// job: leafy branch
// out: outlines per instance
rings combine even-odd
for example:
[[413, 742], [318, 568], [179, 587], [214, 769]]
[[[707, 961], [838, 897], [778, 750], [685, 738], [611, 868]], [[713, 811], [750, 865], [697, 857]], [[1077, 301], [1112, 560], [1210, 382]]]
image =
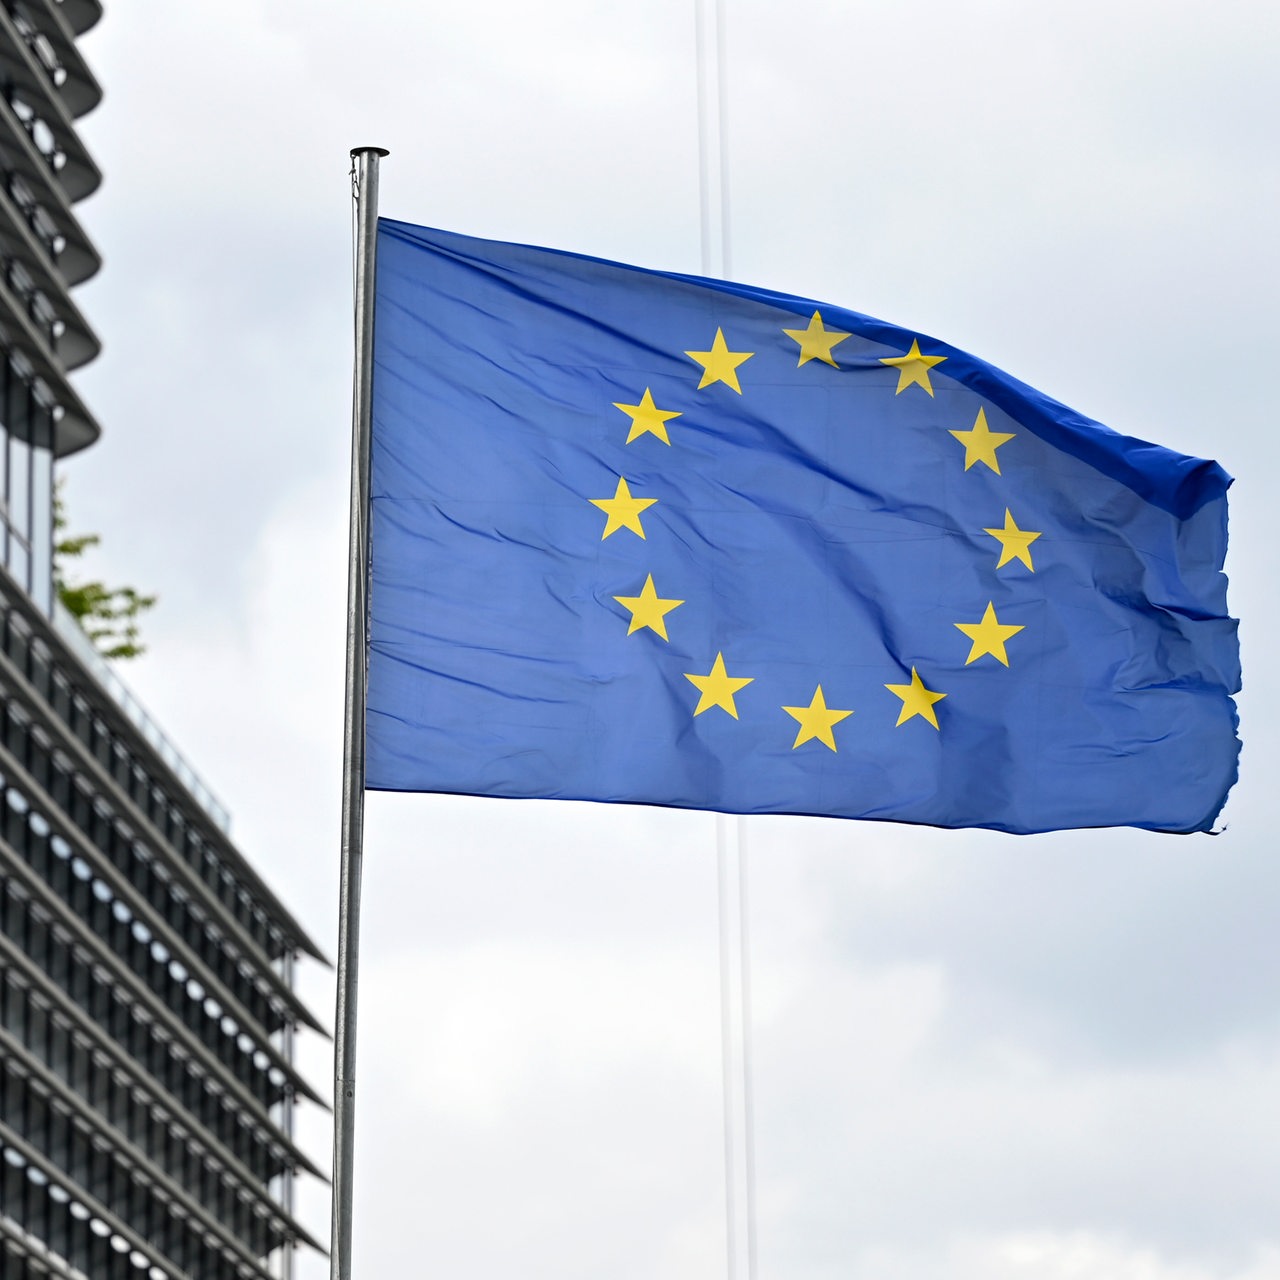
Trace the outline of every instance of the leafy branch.
[[143, 594], [130, 586], [108, 587], [100, 581], [74, 582], [70, 580], [66, 561], [76, 560], [102, 541], [98, 534], [62, 536], [67, 525], [60, 481], [54, 487], [54, 586], [60, 602], [76, 619], [103, 656], [110, 659], [126, 659], [138, 657], [146, 651], [140, 640], [139, 620], [141, 615], [154, 606], [158, 596]]

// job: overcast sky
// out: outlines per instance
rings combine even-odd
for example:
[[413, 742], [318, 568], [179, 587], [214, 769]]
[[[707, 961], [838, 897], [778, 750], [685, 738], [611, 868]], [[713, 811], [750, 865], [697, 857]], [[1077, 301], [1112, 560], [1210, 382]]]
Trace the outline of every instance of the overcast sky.
[[[749, 821], [761, 1280], [1262, 1280], [1280, 1273], [1280, 966], [1277, 955], [1277, 765], [1275, 408], [1280, 8], [1269, 2], [922, 0], [910, 5], [726, 0], [732, 274], [748, 282], [841, 304], [946, 339], [1122, 431], [1221, 462], [1232, 474], [1231, 608], [1243, 620], [1242, 774], [1217, 839], [1114, 831], [1023, 838], [790, 818]], [[232, 811], [237, 839], [329, 953], [335, 953], [350, 386], [350, 146], [385, 145], [382, 212], [406, 220], [685, 271], [700, 269], [694, 1], [425, 4], [408, 0], [159, 0], [113, 6], [83, 46], [108, 95], [83, 128], [107, 181], [81, 214], [107, 265], [78, 295], [106, 348], [77, 384], [105, 427], [101, 444], [64, 465], [72, 525], [104, 536], [96, 570], [162, 597], [145, 633], [152, 652], [124, 674]], [[374, 794], [369, 800], [359, 1056], [357, 1274], [700, 1280], [725, 1273], [714, 820], [703, 814]], [[332, 974], [311, 963], [300, 976], [306, 997], [331, 1022]], [[307, 1036], [303, 1067], [327, 1091], [330, 1047]], [[313, 1185], [299, 1205], [313, 1232], [327, 1235], [327, 1197]], [[329, 1130], [310, 1107], [301, 1140], [327, 1162]], [[319, 1257], [303, 1257], [300, 1280], [328, 1274]]]

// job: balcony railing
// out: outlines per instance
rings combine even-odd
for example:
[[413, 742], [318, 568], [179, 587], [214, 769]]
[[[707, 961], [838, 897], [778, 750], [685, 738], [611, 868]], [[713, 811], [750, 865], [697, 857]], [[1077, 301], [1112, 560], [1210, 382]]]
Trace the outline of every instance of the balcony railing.
[[103, 689], [173, 771], [205, 812], [225, 834], [230, 831], [230, 815], [100, 653], [71, 613], [55, 598], [52, 619], [55, 630], [82, 663], [96, 678]]

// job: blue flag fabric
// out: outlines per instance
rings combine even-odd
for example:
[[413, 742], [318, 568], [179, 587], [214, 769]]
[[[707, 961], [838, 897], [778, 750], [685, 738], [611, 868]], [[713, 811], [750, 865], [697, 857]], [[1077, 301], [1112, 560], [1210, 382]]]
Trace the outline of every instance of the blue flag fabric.
[[381, 221], [378, 238], [373, 405], [371, 646], [367, 744], [370, 788], [659, 804], [742, 813], [812, 814], [1024, 832], [1114, 824], [1182, 832], [1211, 829], [1237, 773], [1238, 643], [1225, 603], [1226, 475], [1219, 466], [1116, 434], [949, 345], [835, 306], [743, 286]]

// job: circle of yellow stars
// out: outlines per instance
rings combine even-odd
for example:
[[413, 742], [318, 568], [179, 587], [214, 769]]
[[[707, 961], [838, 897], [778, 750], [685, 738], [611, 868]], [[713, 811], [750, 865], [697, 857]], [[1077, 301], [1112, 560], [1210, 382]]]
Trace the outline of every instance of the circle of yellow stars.
[[[854, 715], [854, 709], [829, 707], [820, 682], [807, 705], [785, 705], [780, 708], [798, 724], [792, 750], [814, 741], [837, 753], [835, 727]], [[736, 697], [757, 677], [729, 674], [723, 652], [718, 651], [708, 673], [682, 673], [699, 693], [693, 717], [718, 708], [737, 721]], [[1011, 664], [1006, 645], [1026, 627], [1001, 622], [990, 599], [980, 619], [952, 624], [971, 643], [965, 666], [988, 657], [1007, 668]], [[721, 384], [742, 396], [739, 370], [757, 353], [732, 350], [719, 326], [708, 349], [683, 352], [701, 371], [697, 391]], [[601, 541], [625, 530], [645, 540], [642, 515], [659, 502], [658, 498], [633, 495], [627, 478], [619, 475], [613, 495], [588, 500], [606, 515]], [[652, 574], [647, 575], [638, 595], [612, 597], [630, 616], [627, 635], [646, 629], [669, 642], [666, 617], [686, 601], [659, 596]], [[1016, 433], [992, 431], [980, 406], [972, 428], [948, 432], [964, 449], [964, 472], [980, 464], [1000, 476], [998, 450], [1016, 438]], [[782, 328], [782, 333], [798, 345], [798, 368], [816, 360], [839, 369], [835, 349], [853, 334], [827, 327], [816, 309], [804, 328]], [[937, 707], [949, 694], [928, 688], [914, 665], [907, 683], [885, 683], [884, 688], [900, 700], [897, 728], [917, 718], [940, 730]], [[683, 411], [660, 408], [646, 385], [636, 404], [612, 402], [631, 421], [626, 445], [650, 434], [670, 448], [668, 427]], [[930, 373], [949, 357], [923, 353], [916, 338], [904, 355], [878, 358], [880, 363], [898, 372], [895, 396], [915, 388], [934, 398]], [[1034, 574], [1031, 546], [1043, 533], [1019, 527], [1010, 509], [1005, 507], [1003, 524], [981, 530], [999, 543], [996, 572], [1016, 562]]]

